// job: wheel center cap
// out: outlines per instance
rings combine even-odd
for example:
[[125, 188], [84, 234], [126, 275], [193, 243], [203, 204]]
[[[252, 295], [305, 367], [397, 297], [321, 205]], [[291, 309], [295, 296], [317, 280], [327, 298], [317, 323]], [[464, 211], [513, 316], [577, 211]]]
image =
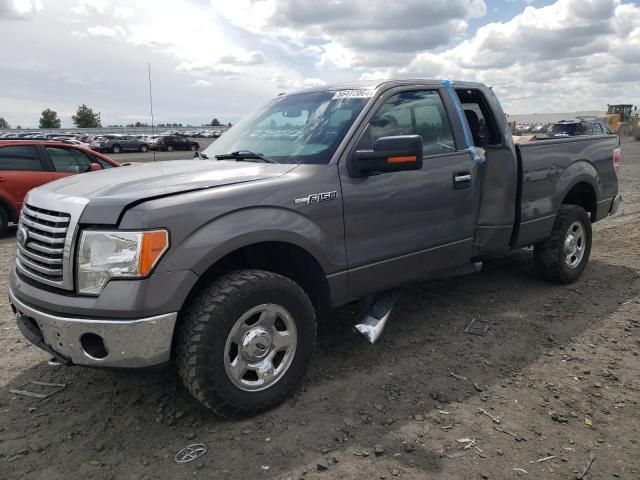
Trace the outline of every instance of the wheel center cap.
[[269, 354], [271, 345], [271, 335], [267, 330], [261, 327], [256, 327], [247, 332], [243, 339], [242, 346], [243, 352], [249, 361], [256, 360], [264, 358]]

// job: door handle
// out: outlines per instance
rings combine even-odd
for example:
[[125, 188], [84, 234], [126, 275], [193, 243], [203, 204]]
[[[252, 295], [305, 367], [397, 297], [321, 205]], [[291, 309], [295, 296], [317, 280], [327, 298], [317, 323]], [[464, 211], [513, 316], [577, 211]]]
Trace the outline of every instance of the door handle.
[[454, 189], [458, 189], [469, 188], [471, 185], [472, 176], [470, 172], [458, 172], [453, 174], [453, 185]]

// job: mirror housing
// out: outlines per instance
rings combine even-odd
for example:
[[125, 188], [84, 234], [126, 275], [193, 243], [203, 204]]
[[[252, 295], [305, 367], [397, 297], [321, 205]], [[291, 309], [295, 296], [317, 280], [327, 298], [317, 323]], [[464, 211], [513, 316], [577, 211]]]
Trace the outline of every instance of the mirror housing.
[[421, 136], [417, 135], [406, 135], [402, 136], [382, 137], [376, 140], [372, 150], [359, 150], [354, 152], [348, 159], [348, 171], [352, 177], [362, 177], [374, 172], [391, 172], [415, 170], [421, 170], [423, 163], [423, 140]]
[[89, 171], [99, 171], [103, 169], [103, 168], [100, 164], [96, 162], [92, 162], [90, 165]]

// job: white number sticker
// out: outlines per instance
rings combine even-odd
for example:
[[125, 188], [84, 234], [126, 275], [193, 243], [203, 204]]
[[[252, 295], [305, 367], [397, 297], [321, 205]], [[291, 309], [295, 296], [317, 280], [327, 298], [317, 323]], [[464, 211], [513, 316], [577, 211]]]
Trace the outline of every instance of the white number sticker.
[[337, 91], [334, 95], [332, 99], [335, 100], [341, 99], [356, 98], [369, 98], [373, 96], [375, 92], [375, 89], [354, 89], [350, 90], [343, 90]]

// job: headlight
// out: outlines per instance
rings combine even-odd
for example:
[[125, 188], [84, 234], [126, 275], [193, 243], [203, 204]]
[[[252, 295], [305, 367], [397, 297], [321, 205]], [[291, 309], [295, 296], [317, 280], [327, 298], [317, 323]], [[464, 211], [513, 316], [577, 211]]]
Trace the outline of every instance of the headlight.
[[148, 275], [169, 246], [169, 239], [168, 232], [164, 230], [158, 230], [141, 232], [88, 230], [82, 233], [78, 255], [77, 271], [78, 287], [79, 293], [94, 295], [98, 295], [106, 283], [113, 278], [139, 278]]

